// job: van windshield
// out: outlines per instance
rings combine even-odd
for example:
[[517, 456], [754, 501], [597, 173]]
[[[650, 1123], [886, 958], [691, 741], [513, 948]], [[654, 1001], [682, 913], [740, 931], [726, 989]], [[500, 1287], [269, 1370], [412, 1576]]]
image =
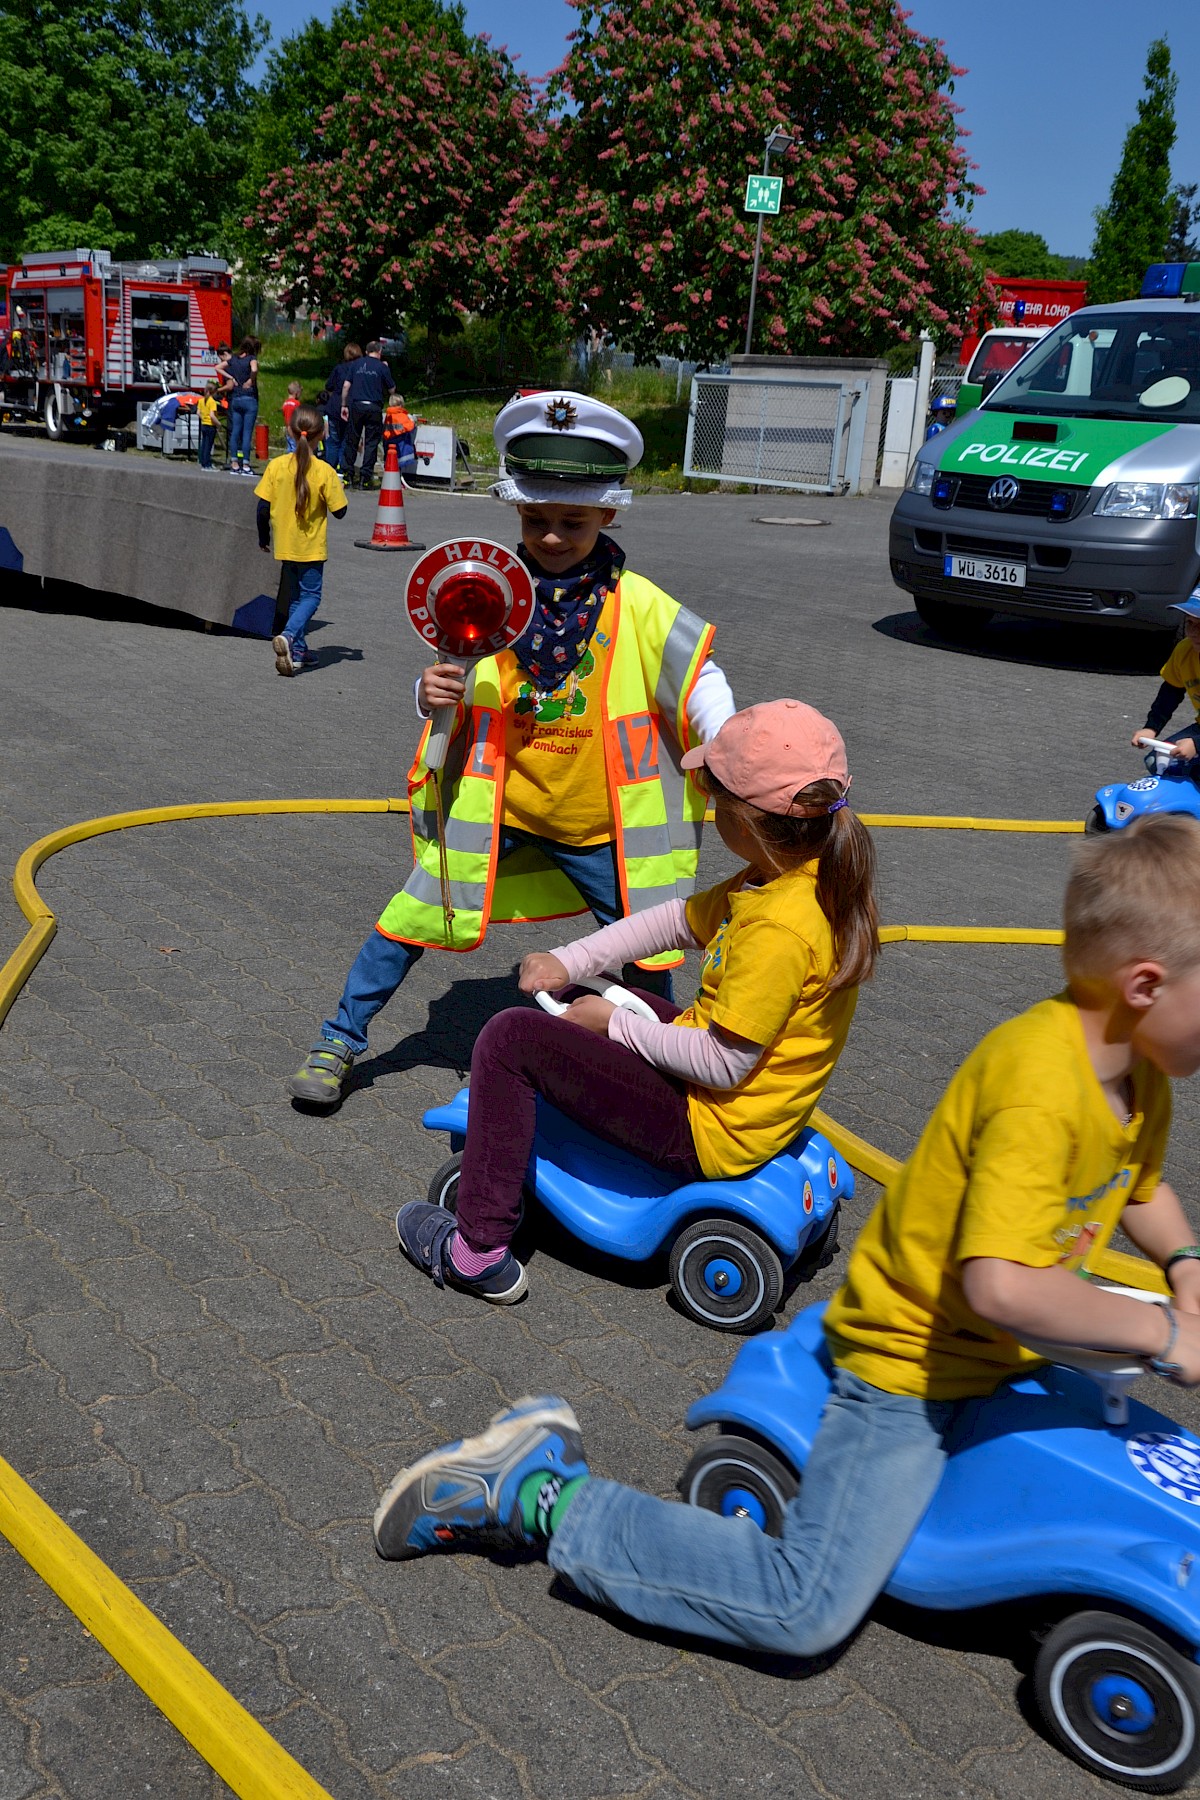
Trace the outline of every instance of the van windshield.
[[1152, 419], [1200, 423], [1200, 306], [1186, 313], [1138, 312], [1103, 314], [1091, 311], [1066, 321], [1030, 350], [1024, 361], [998, 384], [985, 403], [986, 410], [1114, 419]]

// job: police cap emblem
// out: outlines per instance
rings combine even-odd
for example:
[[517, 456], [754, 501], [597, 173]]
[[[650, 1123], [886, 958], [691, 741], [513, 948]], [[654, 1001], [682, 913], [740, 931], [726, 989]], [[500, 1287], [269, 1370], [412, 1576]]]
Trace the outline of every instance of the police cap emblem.
[[564, 431], [571, 430], [577, 423], [577, 409], [571, 401], [564, 397], [559, 397], [547, 402], [544, 415], [546, 424], [556, 430]]

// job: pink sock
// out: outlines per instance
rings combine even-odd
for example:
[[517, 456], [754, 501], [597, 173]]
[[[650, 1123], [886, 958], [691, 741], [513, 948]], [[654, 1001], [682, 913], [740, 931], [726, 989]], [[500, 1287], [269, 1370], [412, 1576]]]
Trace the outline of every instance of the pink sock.
[[474, 1251], [467, 1246], [460, 1231], [456, 1230], [450, 1240], [451, 1261], [458, 1272], [466, 1277], [475, 1277], [498, 1265], [507, 1253], [507, 1246], [480, 1252]]

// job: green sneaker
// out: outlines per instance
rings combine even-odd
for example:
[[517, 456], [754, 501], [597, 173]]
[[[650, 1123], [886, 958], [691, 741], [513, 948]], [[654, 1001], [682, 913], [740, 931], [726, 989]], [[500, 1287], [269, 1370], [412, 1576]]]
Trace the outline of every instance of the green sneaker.
[[314, 1044], [303, 1064], [289, 1082], [289, 1090], [294, 1098], [315, 1106], [332, 1107], [342, 1099], [344, 1086], [353, 1067], [354, 1054], [343, 1040], [322, 1038]]

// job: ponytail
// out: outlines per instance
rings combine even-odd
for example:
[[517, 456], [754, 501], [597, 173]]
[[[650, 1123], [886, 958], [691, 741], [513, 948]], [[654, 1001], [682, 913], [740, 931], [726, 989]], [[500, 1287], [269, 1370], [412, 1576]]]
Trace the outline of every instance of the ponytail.
[[793, 805], [820, 809], [809, 816], [768, 813], [733, 794], [705, 766], [702, 781], [708, 793], [722, 797], [758, 845], [765, 865], [776, 873], [817, 859], [816, 898], [831, 928], [836, 969], [828, 985], [831, 992], [854, 986], [871, 977], [879, 951], [875, 848], [868, 831], [847, 804], [841, 784], [825, 778], [812, 783], [793, 796]]
[[296, 407], [291, 417], [290, 430], [295, 442], [295, 515], [302, 525], [306, 517], [311, 496], [308, 481], [308, 473], [314, 459], [310, 437], [319, 443], [324, 434], [324, 418], [313, 405], [303, 404]]

